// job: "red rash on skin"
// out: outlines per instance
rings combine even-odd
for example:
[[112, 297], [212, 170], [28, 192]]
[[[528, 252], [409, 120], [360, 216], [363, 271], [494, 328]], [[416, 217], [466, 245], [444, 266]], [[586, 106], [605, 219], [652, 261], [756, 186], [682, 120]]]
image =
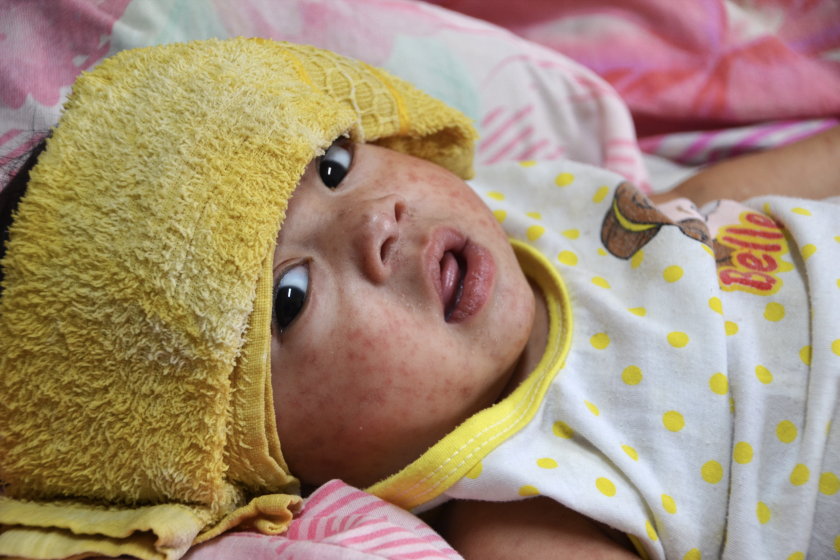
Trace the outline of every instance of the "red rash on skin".
[[[280, 334], [273, 325], [271, 364], [276, 423], [284, 455], [293, 474], [308, 484], [318, 485], [336, 477], [362, 489], [402, 469], [473, 414], [496, 402], [513, 374], [534, 322], [534, 295], [517, 262], [505, 234], [487, 206], [461, 179], [437, 165], [372, 145], [357, 145], [351, 170], [334, 191], [323, 185], [313, 161], [290, 201], [274, 254], [274, 278], [299, 265], [308, 266], [310, 279], [306, 304], [296, 320]], [[478, 312], [459, 323], [445, 321], [439, 286], [431, 283], [423, 253], [440, 228], [453, 228], [492, 255], [495, 274], [489, 298]]]

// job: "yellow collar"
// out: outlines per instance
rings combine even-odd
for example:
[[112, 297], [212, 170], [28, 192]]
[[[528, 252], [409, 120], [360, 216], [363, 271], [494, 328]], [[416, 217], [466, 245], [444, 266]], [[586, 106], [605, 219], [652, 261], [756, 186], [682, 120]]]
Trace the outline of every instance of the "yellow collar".
[[553, 379], [563, 366], [571, 344], [572, 324], [571, 307], [567, 291], [559, 274], [544, 255], [529, 245], [517, 240], [510, 240], [523, 272], [541, 288], [545, 297], [549, 313], [549, 334], [545, 353], [536, 368], [516, 390], [500, 402], [477, 413], [459, 426], [405, 469], [365, 490], [406, 510], [411, 510], [438, 497], [464, 476], [475, 478], [481, 471], [481, 460], [503, 442], [528, 424], [538, 409]]

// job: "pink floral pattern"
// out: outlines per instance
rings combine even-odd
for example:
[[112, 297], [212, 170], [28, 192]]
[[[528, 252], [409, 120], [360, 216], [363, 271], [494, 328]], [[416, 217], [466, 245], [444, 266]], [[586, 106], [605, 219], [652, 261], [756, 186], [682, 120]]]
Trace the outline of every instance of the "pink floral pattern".
[[41, 105], [53, 106], [60, 101], [60, 88], [71, 85], [80, 72], [88, 69], [107, 54], [113, 24], [122, 14], [131, 0], [106, 0], [96, 3], [79, 0], [27, 0], [26, 2], [0, 1], [0, 72], [4, 87], [0, 87], [0, 102], [9, 107], [16, 109], [23, 105], [30, 94]]
[[574, 58], [608, 81], [631, 108], [639, 137], [670, 132], [716, 128], [774, 120], [834, 117], [840, 114], [840, 4], [835, 0], [592, 0], [523, 0], [513, 3], [503, 0], [433, 0], [433, 3], [502, 25], [522, 36]]

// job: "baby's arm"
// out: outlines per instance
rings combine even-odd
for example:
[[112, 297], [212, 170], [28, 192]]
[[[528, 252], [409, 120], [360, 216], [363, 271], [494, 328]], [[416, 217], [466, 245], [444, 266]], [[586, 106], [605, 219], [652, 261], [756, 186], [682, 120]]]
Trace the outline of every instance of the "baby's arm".
[[671, 191], [649, 197], [656, 205], [678, 197], [688, 198], [699, 207], [710, 201], [724, 199], [742, 201], [755, 196], [772, 194], [812, 199], [819, 199], [840, 195], [840, 125], [802, 141], [779, 148], [736, 158], [711, 166], [686, 180]]
[[546, 497], [537, 497], [514, 502], [488, 502], [460, 500], [447, 503], [441, 516], [435, 526], [448, 543], [467, 560], [520, 559], [527, 560], [558, 559], [575, 559], [614, 560], [639, 558], [631, 552], [632, 546], [626, 536], [608, 528]]

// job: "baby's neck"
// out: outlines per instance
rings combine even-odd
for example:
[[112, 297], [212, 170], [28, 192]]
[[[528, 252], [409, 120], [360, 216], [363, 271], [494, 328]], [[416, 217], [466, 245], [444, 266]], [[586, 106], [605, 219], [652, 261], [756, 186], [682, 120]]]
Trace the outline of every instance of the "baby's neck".
[[546, 300], [541, 290], [536, 283], [529, 279], [529, 284], [533, 292], [535, 301], [535, 309], [533, 325], [529, 338], [512, 374], [498, 399], [500, 401], [514, 391], [529, 375], [536, 367], [544, 355], [548, 341], [549, 323], [549, 317]]

